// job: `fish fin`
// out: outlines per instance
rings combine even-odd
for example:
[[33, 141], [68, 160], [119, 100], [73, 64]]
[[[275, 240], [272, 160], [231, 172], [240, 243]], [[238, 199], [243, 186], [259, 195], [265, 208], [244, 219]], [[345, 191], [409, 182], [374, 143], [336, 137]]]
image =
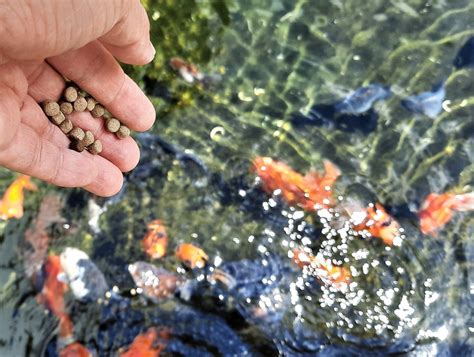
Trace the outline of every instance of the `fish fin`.
[[325, 172], [326, 174], [324, 175], [328, 178], [331, 178], [335, 180], [341, 175], [341, 172], [339, 168], [333, 163], [329, 160], [325, 160], [323, 161]]
[[474, 210], [474, 192], [469, 193], [456, 195], [454, 199], [454, 201], [452, 207], [454, 210], [461, 211], [470, 211]]

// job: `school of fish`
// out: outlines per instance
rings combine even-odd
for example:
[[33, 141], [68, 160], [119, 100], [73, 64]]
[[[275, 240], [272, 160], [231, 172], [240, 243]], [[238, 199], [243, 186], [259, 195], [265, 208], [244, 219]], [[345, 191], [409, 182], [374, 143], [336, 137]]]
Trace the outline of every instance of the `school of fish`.
[[[300, 208], [310, 215], [326, 209], [338, 209], [346, 214], [354, 231], [363, 232], [389, 246], [400, 246], [400, 225], [379, 202], [367, 202], [365, 206], [358, 207], [346, 206], [335, 198], [334, 187], [342, 172], [335, 164], [328, 160], [321, 161], [324, 168], [322, 173], [312, 170], [303, 174], [283, 162], [270, 157], [257, 157], [253, 159], [250, 170], [258, 179], [258, 185], [268, 196], [283, 201], [287, 206]], [[41, 234], [37, 237], [30, 232], [28, 240], [40, 258], [40, 262], [35, 262], [29, 275], [38, 289], [37, 302], [56, 318], [58, 323], [58, 356], [93, 356], [88, 348], [75, 339], [73, 322], [68, 311], [66, 301], [68, 297], [82, 301], [96, 301], [105, 297], [110, 289], [103, 274], [86, 253], [76, 248], [67, 247], [58, 255], [46, 255], [48, 239], [45, 227], [53, 220], [44, 214], [44, 208], [34, 224]], [[375, 103], [391, 97], [392, 93], [389, 87], [378, 84], [370, 84], [351, 93], [343, 99], [331, 104], [313, 106], [308, 115], [295, 117], [294, 123], [310, 124], [335, 122], [376, 115], [374, 108]], [[193, 279], [145, 261], [139, 261], [128, 265], [128, 270], [140, 294], [156, 304], [177, 295], [186, 301], [193, 292]], [[211, 266], [208, 254], [195, 244], [170, 242], [164, 222], [158, 218], [148, 223], [146, 233], [142, 241], [143, 252], [148, 259], [158, 261], [166, 256], [170, 244], [175, 246], [175, 257], [187, 271], [200, 270], [205, 271]], [[451, 221], [456, 212], [474, 211], [474, 192], [449, 192], [429, 193], [417, 211], [419, 229], [423, 235], [434, 235]], [[349, 268], [342, 265], [336, 265], [329, 259], [303, 246], [291, 250], [290, 256], [293, 266], [316, 278], [319, 282], [342, 289], [350, 283], [352, 278]], [[147, 356], [158, 356], [165, 350], [172, 331], [152, 326], [136, 336], [133, 342], [119, 351], [120, 357]], [[25, 190], [34, 191], [37, 187], [28, 176], [20, 175], [7, 188], [0, 202], [0, 219], [5, 220], [22, 218], [24, 211]], [[430, 91], [407, 97], [400, 102], [408, 111], [434, 118], [440, 114], [446, 93], [444, 83], [440, 82]], [[211, 77], [200, 72], [197, 67], [179, 58], [172, 58], [168, 64], [188, 82], [202, 82]], [[461, 47], [452, 65], [457, 69], [474, 66], [474, 37], [472, 37]], [[208, 276], [209, 282], [222, 282], [230, 292], [242, 283], [223, 268], [212, 267]], [[59, 207], [57, 202], [48, 202], [45, 207]], [[250, 310], [255, 317], [262, 316], [262, 311]], [[59, 219], [56, 212], [53, 219]]]

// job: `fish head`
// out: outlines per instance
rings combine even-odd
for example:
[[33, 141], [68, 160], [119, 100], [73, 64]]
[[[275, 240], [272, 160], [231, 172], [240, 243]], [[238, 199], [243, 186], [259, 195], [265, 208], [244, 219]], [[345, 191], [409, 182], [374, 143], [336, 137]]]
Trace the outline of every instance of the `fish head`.
[[385, 208], [380, 204], [376, 202], [375, 206], [368, 208], [368, 218], [373, 222], [368, 228], [369, 232], [374, 236], [381, 239], [385, 244], [390, 245], [394, 245], [395, 242], [399, 245], [400, 230], [400, 226], [398, 222], [386, 212]]
[[251, 171], [256, 173], [259, 177], [266, 176], [273, 166], [274, 162], [272, 158], [268, 157], [257, 157], [253, 160], [252, 164]]
[[79, 263], [83, 260], [89, 260], [89, 256], [84, 252], [76, 248], [68, 247], [60, 254], [60, 260], [61, 266], [70, 281], [77, 279], [83, 274], [83, 269]]
[[207, 254], [200, 248], [192, 244], [188, 243], [182, 243], [178, 248], [176, 252], [176, 256], [177, 256], [179, 260], [192, 269], [196, 268], [203, 268], [207, 262], [208, 258]]
[[147, 225], [148, 231], [145, 236], [142, 242], [143, 249], [147, 255], [154, 259], [158, 259], [164, 256], [166, 252], [168, 242], [168, 238], [167, 233], [165, 227], [160, 220], [154, 220]]
[[172, 69], [176, 71], [177, 71], [181, 68], [186, 66], [187, 64], [187, 62], [182, 59], [177, 57], [174, 57], [169, 60], [169, 64]]

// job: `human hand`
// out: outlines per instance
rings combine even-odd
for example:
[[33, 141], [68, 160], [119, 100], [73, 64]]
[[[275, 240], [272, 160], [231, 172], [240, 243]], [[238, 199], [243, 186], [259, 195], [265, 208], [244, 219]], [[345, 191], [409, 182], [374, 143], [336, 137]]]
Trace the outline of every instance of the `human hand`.
[[119, 141], [115, 136], [104, 129], [102, 120], [94, 119], [88, 112], [74, 113], [68, 116], [74, 124], [93, 133], [103, 144], [103, 152], [97, 157], [86, 152], [79, 153], [68, 149], [69, 141], [59, 128], [49, 122], [38, 103], [48, 99], [57, 101], [65, 87], [65, 77], [73, 81], [99, 101], [118, 119], [133, 130], [144, 131], [151, 127], [155, 118], [154, 107], [136, 84], [123, 72], [117, 60], [128, 64], [141, 65], [152, 61], [155, 52], [149, 38], [149, 23], [146, 13], [139, 0], [0, 0], [0, 165], [60, 186], [69, 187], [81, 187], [100, 196], [108, 196], [118, 193], [123, 183], [123, 172], [133, 169], [139, 161], [139, 149], [135, 141], [129, 137]]

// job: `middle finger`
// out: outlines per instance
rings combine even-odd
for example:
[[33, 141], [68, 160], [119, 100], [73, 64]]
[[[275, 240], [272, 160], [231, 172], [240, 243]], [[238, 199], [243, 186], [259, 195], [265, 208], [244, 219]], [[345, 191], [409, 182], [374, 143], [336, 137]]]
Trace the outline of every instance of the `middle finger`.
[[[119, 140], [113, 135], [105, 131], [103, 126], [105, 122], [101, 119], [95, 119], [87, 112], [77, 113], [68, 116], [74, 125], [93, 132], [95, 138], [100, 139], [103, 143], [103, 151], [100, 155], [110, 161], [115, 165], [123, 172], [129, 171], [135, 167], [139, 159], [139, 150], [137, 145], [133, 139], [127, 138], [123, 140]], [[29, 85], [28, 93], [38, 102], [42, 102], [46, 100], [57, 100], [60, 96], [65, 86], [64, 78], [58, 73], [46, 62], [42, 62], [33, 68], [25, 64], [22, 68], [26, 74]]]

